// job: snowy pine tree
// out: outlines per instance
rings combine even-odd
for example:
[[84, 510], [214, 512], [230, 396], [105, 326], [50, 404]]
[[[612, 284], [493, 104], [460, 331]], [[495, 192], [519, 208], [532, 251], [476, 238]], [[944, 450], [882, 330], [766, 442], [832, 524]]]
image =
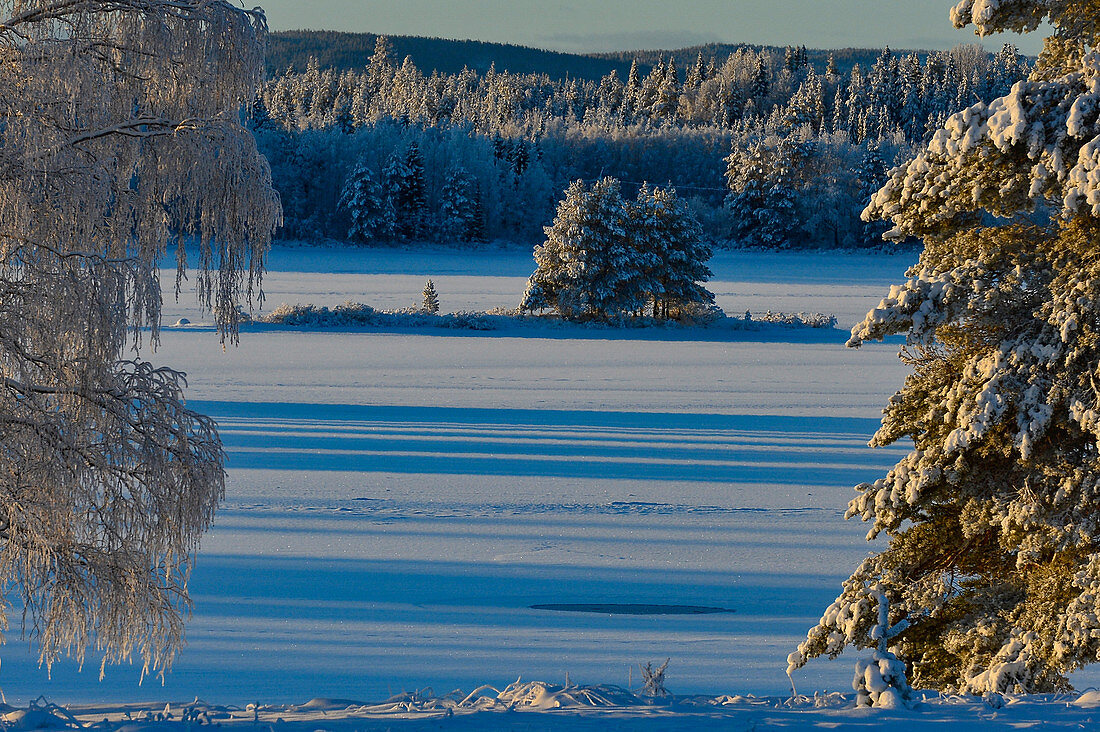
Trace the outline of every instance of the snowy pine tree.
[[846, 645], [868, 646], [867, 631], [876, 621], [872, 590], [879, 587], [890, 599], [891, 622], [908, 621], [893, 647], [910, 668], [914, 686], [975, 693], [1011, 691], [1037, 692], [1067, 689], [1066, 674], [1100, 658], [1100, 320], [1100, 121], [1096, 99], [1100, 97], [1100, 1], [962, 0], [951, 13], [956, 26], [975, 25], [980, 32], [1035, 30], [1045, 19], [1053, 28], [1030, 79], [989, 105], [977, 104], [953, 116], [914, 160], [892, 172], [864, 215], [892, 219], [891, 237], [920, 236], [926, 245], [907, 282], [895, 288], [853, 331], [850, 346], [896, 334], [907, 335], [903, 356], [914, 370], [887, 406], [874, 446], [911, 439], [914, 449], [883, 478], [861, 486], [847, 513], [871, 523], [869, 538], [885, 533], [890, 544], [863, 562], [791, 660], [795, 668], [814, 656], [839, 653]]
[[751, 84], [749, 90], [749, 98], [755, 101], [759, 107], [771, 91], [771, 74], [765, 57], [762, 53], [758, 58], [756, 68], [751, 80]]
[[727, 198], [727, 205], [734, 222], [734, 237], [748, 246], [772, 248], [789, 248], [799, 245], [806, 235], [802, 228], [803, 217], [799, 215], [800, 191], [803, 186], [803, 170], [813, 153], [814, 143], [790, 137], [772, 137], [735, 142], [733, 151], [727, 159], [727, 181], [731, 191]]
[[706, 265], [711, 256], [711, 248], [704, 243], [699, 223], [679, 198], [673, 188], [651, 188], [644, 185], [638, 195], [637, 201], [630, 209], [634, 233], [639, 239], [638, 247], [646, 257], [647, 277], [653, 318], [665, 319], [687, 315], [714, 302], [714, 295], [701, 284], [709, 279], [712, 273]]
[[402, 152], [396, 152], [391, 156], [384, 173], [387, 195], [392, 204], [395, 220], [395, 232], [401, 239], [412, 240], [420, 238], [425, 232], [427, 213], [426, 189], [424, 159], [417, 143], [413, 142]]
[[395, 227], [395, 214], [391, 200], [387, 197], [368, 166], [365, 162], [360, 162], [346, 182], [342, 191], [339, 206], [348, 213], [351, 221], [347, 234], [349, 241], [363, 244], [393, 237]]
[[[880, 189], [887, 179], [887, 167], [881, 155], [878, 144], [871, 142], [867, 142], [860, 164], [856, 172], [857, 197], [858, 205], [862, 207], [869, 203], [873, 195]], [[858, 243], [862, 246], [872, 246], [881, 245], [883, 241], [882, 237], [887, 228], [881, 221], [861, 221], [858, 230]]]
[[440, 307], [438, 297], [433, 281], [428, 279], [422, 292], [422, 307], [423, 311], [432, 314], [438, 314]]
[[[886, 708], [896, 708], [908, 705], [911, 697], [911, 691], [906, 678], [906, 664], [889, 650], [890, 642], [908, 627], [908, 621], [903, 619], [892, 628], [889, 622], [889, 600], [882, 588], [872, 587], [869, 598], [877, 602], [877, 623], [870, 629], [869, 638], [876, 646], [872, 657], [858, 660], [852, 685], [857, 694], [856, 707], [871, 706]], [[794, 660], [798, 661], [798, 654], [794, 653]]]
[[802, 125], [809, 125], [813, 131], [820, 131], [824, 123], [826, 112], [824, 101], [824, 91], [820, 79], [814, 72], [812, 67], [808, 67], [806, 77], [799, 87], [798, 91], [790, 98], [784, 116], [784, 120], [788, 128], [796, 128]]
[[439, 232], [445, 239], [462, 242], [467, 242], [475, 240], [482, 225], [480, 221], [482, 214], [479, 204], [475, 180], [465, 169], [458, 167], [449, 172], [440, 195], [440, 219]]
[[529, 292], [537, 292], [566, 319], [610, 319], [639, 312], [648, 299], [647, 267], [634, 236], [628, 210], [621, 194], [619, 181], [605, 177], [590, 188], [582, 181], [573, 182], [559, 206], [553, 224], [545, 228], [546, 242], [535, 248], [536, 270], [530, 278]]

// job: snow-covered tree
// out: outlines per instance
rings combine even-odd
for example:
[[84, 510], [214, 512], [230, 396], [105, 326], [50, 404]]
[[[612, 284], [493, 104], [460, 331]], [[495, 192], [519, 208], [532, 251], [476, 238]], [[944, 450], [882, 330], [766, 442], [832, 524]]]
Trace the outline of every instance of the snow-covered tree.
[[789, 127], [798, 127], [802, 125], [808, 125], [815, 131], [822, 129], [826, 113], [823, 95], [823, 87], [819, 78], [814, 72], [812, 67], [808, 67], [806, 77], [795, 94], [790, 99], [784, 114], [785, 121]]
[[605, 178], [588, 187], [582, 180], [574, 182], [559, 205], [553, 224], [545, 229], [546, 241], [534, 250], [537, 268], [529, 280], [546, 301], [552, 303], [562, 316], [569, 319], [609, 319], [638, 312], [646, 304], [648, 291], [645, 258], [632, 234], [632, 228], [626, 204], [622, 197], [619, 180]]
[[[856, 172], [857, 200], [859, 206], [865, 206], [886, 181], [887, 177], [887, 166], [881, 155], [878, 144], [868, 141]], [[882, 236], [887, 227], [881, 221], [859, 221], [858, 232], [858, 244], [865, 246], [882, 245]]]
[[904, 357], [914, 370], [887, 406], [874, 446], [911, 439], [914, 449], [884, 478], [861, 486], [847, 513], [871, 523], [870, 537], [886, 534], [890, 545], [863, 562], [791, 661], [796, 667], [812, 656], [837, 653], [847, 645], [867, 646], [866, 631], [875, 621], [872, 587], [888, 595], [893, 622], [908, 621], [893, 646], [910, 668], [914, 686], [971, 692], [1048, 691], [1068, 688], [1066, 674], [1100, 658], [1100, 316], [1100, 118], [1100, 2], [1058, 0], [962, 0], [951, 13], [956, 26], [974, 25], [980, 33], [1035, 30], [1044, 20], [1053, 28], [1029, 80], [1017, 83], [1005, 97], [955, 113], [912, 162], [894, 169], [864, 215], [892, 220], [891, 237], [921, 237], [926, 245], [907, 282], [897, 287], [853, 330], [852, 347], [893, 334], [906, 334]]
[[391, 202], [394, 212], [396, 234], [404, 239], [416, 239], [424, 235], [427, 215], [427, 206], [424, 158], [417, 143], [413, 142], [402, 152], [395, 152], [391, 157], [384, 171], [386, 194]]
[[638, 247], [647, 258], [647, 277], [653, 317], [667, 319], [713, 303], [715, 296], [702, 285], [713, 275], [707, 266], [712, 251], [704, 241], [700, 225], [673, 188], [651, 188], [647, 185], [640, 190], [636, 203], [630, 209], [634, 236], [639, 239]]
[[384, 193], [380, 184], [376, 181], [369, 165], [365, 162], [360, 162], [346, 182], [341, 194], [340, 207], [347, 212], [351, 220], [347, 235], [350, 241], [363, 244], [392, 237], [395, 229], [395, 214], [392, 202]]
[[[860, 659], [857, 663], [852, 685], [856, 695], [856, 707], [871, 706], [886, 708], [896, 708], [908, 705], [911, 698], [911, 690], [907, 681], [905, 663], [889, 650], [890, 641], [909, 627], [904, 619], [891, 628], [889, 621], [889, 601], [882, 589], [872, 587], [869, 598], [877, 602], [877, 623], [870, 629], [869, 640], [875, 643], [875, 650], [870, 658]], [[795, 661], [799, 660], [796, 652]]]
[[747, 245], [771, 248], [788, 248], [800, 245], [805, 239], [799, 208], [801, 193], [806, 183], [806, 169], [814, 153], [814, 142], [790, 137], [770, 137], [735, 141], [731, 155], [727, 159], [727, 183], [730, 189], [727, 204], [734, 221], [734, 237]]
[[432, 314], [438, 313], [440, 308], [438, 297], [433, 281], [428, 278], [422, 293], [422, 309], [426, 312]]
[[464, 242], [476, 240], [483, 215], [475, 179], [464, 168], [454, 168], [448, 174], [440, 195], [440, 234], [448, 239]]
[[751, 84], [749, 90], [749, 98], [756, 102], [758, 107], [768, 95], [771, 89], [771, 73], [765, 57], [762, 53], [758, 58], [755, 70], [751, 80]]
[[219, 0], [0, 0], [0, 280], [0, 620], [6, 628], [11, 605], [22, 606], [16, 624], [39, 648], [41, 661], [48, 665], [64, 654], [82, 661], [91, 646], [104, 664], [139, 656], [146, 671], [165, 671], [183, 642], [183, 617], [191, 604], [186, 587], [199, 537], [210, 524], [224, 485], [222, 448], [213, 422], [184, 406], [182, 373], [152, 365], [135, 354], [145, 328], [155, 344], [162, 312], [158, 262], [168, 246], [175, 247], [181, 273], [186, 263], [184, 241], [197, 247], [198, 289], [202, 303], [215, 313], [223, 339], [235, 340], [241, 305], [250, 302], [280, 209], [268, 169], [239, 113], [256, 95], [263, 69], [264, 16]]
[[680, 96], [678, 72], [673, 58], [670, 58], [663, 71], [655, 90], [651, 115], [656, 120], [674, 120], [679, 104]]

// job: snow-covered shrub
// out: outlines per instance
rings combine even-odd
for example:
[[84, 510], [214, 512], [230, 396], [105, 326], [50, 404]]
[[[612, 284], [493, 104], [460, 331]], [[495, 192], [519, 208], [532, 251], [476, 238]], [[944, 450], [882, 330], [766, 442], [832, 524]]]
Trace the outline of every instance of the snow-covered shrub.
[[745, 321], [754, 321], [760, 323], [777, 324], [815, 328], [834, 328], [837, 324], [836, 316], [822, 313], [792, 313], [774, 312], [769, 310], [764, 313], [753, 316], [747, 311]]
[[284, 303], [259, 319], [261, 323], [301, 327], [329, 328], [352, 327], [404, 328], [447, 328], [488, 331], [496, 329], [501, 318], [484, 313], [463, 311], [441, 315], [426, 312], [423, 308], [412, 307], [391, 311], [377, 310], [366, 304], [348, 302], [331, 308], [309, 304], [288, 305]]
[[329, 327], [374, 325], [378, 322], [380, 313], [366, 304], [348, 302], [331, 309], [325, 306], [319, 307], [312, 304], [298, 305], [281, 304], [265, 316], [258, 319], [264, 323], [297, 326]]
[[671, 659], [665, 659], [667, 660], [658, 667], [654, 668], [651, 662], [647, 662], [646, 666], [639, 666], [644, 684], [641, 694], [644, 696], [662, 698], [670, 695], [665, 685], [665, 675]]

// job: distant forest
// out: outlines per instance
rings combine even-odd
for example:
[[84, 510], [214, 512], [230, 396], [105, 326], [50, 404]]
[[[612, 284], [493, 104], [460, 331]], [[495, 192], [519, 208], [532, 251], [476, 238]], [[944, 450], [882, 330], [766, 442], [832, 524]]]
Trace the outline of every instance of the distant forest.
[[[476, 242], [494, 240], [539, 243], [566, 188], [575, 180], [620, 179], [628, 196], [646, 183], [675, 186], [713, 244], [772, 247], [856, 247], [881, 245], [882, 225], [861, 223], [858, 215], [893, 165], [942, 126], [951, 113], [1004, 94], [1029, 71], [1029, 61], [1010, 46], [993, 55], [974, 45], [925, 54], [851, 50], [842, 52], [711, 46], [675, 52], [573, 56], [503, 45], [315, 32], [273, 35], [271, 61], [285, 70], [269, 79], [255, 107], [253, 125], [283, 201], [287, 238], [315, 240]], [[298, 66], [297, 55], [329, 38], [338, 42]]]
[[[625, 79], [633, 61], [637, 61], [642, 74], [649, 74], [654, 67], [671, 59], [681, 68], [686, 68], [700, 53], [707, 58], [723, 59], [738, 51], [751, 50], [755, 52], [782, 53], [783, 48], [742, 44], [710, 44], [673, 50], [627, 51], [614, 53], [576, 54], [551, 51], [509, 44], [409, 36], [387, 36], [396, 59], [409, 57], [417, 67], [429, 75], [434, 71], [447, 75], [459, 74], [465, 67], [482, 73], [494, 65], [498, 71], [519, 74], [544, 74], [554, 79], [573, 78], [596, 82], [613, 71]], [[313, 58], [322, 69], [359, 71], [367, 65], [379, 38], [378, 34], [329, 31], [297, 30], [276, 32], [269, 34], [266, 61], [269, 78], [289, 71], [304, 72]], [[848, 73], [856, 63], [868, 69], [876, 59], [880, 50], [850, 48], [831, 51], [808, 49], [808, 60], [820, 73], [824, 73], [831, 55], [841, 73]], [[912, 52], [901, 50], [901, 56]], [[927, 52], [918, 52], [923, 59]]]

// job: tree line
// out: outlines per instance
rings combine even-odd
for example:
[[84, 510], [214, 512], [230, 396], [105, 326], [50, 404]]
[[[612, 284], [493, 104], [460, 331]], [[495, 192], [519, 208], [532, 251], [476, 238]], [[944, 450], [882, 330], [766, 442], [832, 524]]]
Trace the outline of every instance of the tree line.
[[[997, 97], [1027, 73], [1028, 63], [1009, 46], [993, 56], [972, 45], [920, 57], [883, 51], [873, 65], [841, 74], [832, 62], [819, 72], [800, 48], [781, 53], [740, 49], [722, 60], [702, 56], [681, 70], [670, 57], [643, 76], [636, 62], [624, 80], [613, 71], [598, 82], [495, 71], [424, 75], [408, 58], [399, 64], [382, 37], [364, 70], [336, 72], [311, 63], [304, 73], [288, 72], [265, 84], [252, 122], [285, 207], [285, 237], [303, 239], [348, 239], [355, 212], [339, 205], [346, 182], [357, 169], [366, 171], [385, 193], [404, 184], [394, 177], [395, 163], [415, 147], [424, 160], [424, 209], [414, 226], [378, 224], [374, 240], [413, 238], [454, 242], [457, 226], [444, 215], [448, 181], [462, 181], [465, 216], [478, 220], [467, 240], [500, 239], [535, 244], [552, 218], [562, 191], [574, 180], [614, 176], [633, 191], [646, 182], [675, 185], [711, 240], [778, 246], [859, 246], [870, 241], [857, 216], [866, 203], [870, 165], [878, 156], [884, 169], [912, 153], [958, 107]], [[768, 166], [778, 160], [792, 176], [767, 184], [776, 194], [728, 205], [746, 184], [730, 177], [728, 159], [753, 153]], [[782, 218], [786, 198], [795, 198], [796, 234], [769, 245], [769, 234], [756, 232], [753, 222]]]

